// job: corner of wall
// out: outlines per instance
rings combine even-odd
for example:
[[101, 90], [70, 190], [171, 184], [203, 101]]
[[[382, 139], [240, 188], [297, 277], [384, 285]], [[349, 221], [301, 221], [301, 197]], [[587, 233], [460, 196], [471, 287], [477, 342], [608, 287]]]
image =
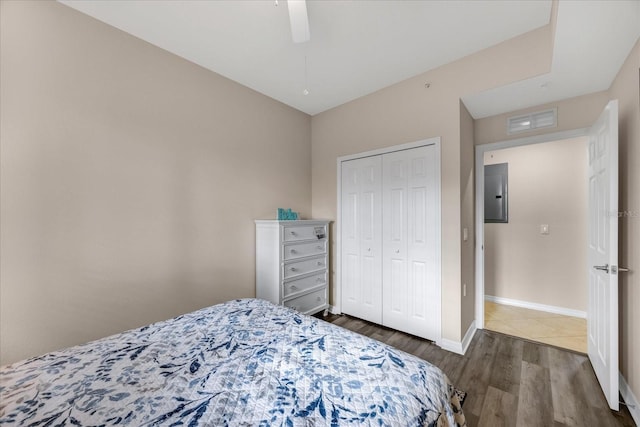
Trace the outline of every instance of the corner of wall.
[[462, 341], [458, 341], [446, 339], [442, 339], [440, 343], [440, 347], [445, 350], [461, 355], [465, 355], [477, 330], [475, 320], [473, 320], [467, 329], [461, 340]]
[[640, 39], [638, 39], [607, 92], [607, 99], [618, 99], [619, 103], [619, 211], [624, 212], [619, 223], [619, 264], [635, 270], [637, 274], [629, 273], [620, 275], [619, 289], [620, 319], [619, 341], [620, 345], [620, 390], [636, 423], [640, 424], [640, 407], [637, 400], [640, 396], [640, 335], [635, 325], [640, 324], [640, 276], [637, 272], [640, 268]]
[[464, 335], [475, 318], [475, 212], [474, 133], [474, 120], [461, 99], [460, 101], [460, 222], [461, 244], [460, 250], [461, 260], [461, 291], [460, 303], [461, 309], [460, 335]]
[[633, 419], [637, 425], [640, 425], [640, 404], [636, 396], [627, 382], [621, 372], [619, 375], [620, 393]]

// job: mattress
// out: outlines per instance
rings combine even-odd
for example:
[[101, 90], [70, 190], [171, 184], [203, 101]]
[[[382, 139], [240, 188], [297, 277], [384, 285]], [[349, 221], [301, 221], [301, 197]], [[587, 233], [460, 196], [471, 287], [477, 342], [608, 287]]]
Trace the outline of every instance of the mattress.
[[227, 302], [127, 332], [8, 365], [0, 369], [0, 425], [78, 425], [133, 426], [179, 425], [234, 426], [336, 426], [340, 425], [417, 426], [460, 426], [465, 424], [458, 396], [442, 371], [425, 361], [384, 344], [320, 320], [262, 300], [242, 299]]

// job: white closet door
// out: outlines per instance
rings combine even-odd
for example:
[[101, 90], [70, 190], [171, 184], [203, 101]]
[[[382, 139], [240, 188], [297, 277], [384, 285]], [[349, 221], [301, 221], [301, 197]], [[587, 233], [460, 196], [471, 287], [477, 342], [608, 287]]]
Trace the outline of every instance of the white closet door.
[[408, 179], [407, 150], [383, 155], [383, 282], [383, 324], [395, 329], [406, 330], [408, 326], [407, 321], [409, 286], [407, 279], [407, 201]]
[[341, 260], [342, 312], [377, 323], [382, 323], [382, 281], [381, 258], [381, 210], [381, 156], [373, 156], [360, 159], [342, 162], [341, 190], [342, 194], [341, 206], [342, 214], [341, 222], [342, 252]]
[[438, 340], [440, 336], [440, 317], [439, 236], [439, 177], [436, 172], [439, 171], [438, 158], [435, 146], [431, 145], [423, 148], [425, 153], [411, 157], [411, 165], [409, 173], [408, 244], [408, 256], [410, 291], [409, 302], [409, 314], [410, 322], [415, 328], [412, 333], [433, 340]]
[[437, 200], [436, 151], [433, 145], [387, 154], [383, 156], [383, 313], [383, 325], [433, 340], [438, 339], [437, 328], [439, 311], [437, 269], [437, 212], [439, 208]]

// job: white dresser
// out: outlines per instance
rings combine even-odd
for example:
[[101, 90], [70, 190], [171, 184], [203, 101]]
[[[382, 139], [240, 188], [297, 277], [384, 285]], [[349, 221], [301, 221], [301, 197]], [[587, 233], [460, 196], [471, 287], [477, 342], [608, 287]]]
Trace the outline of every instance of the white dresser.
[[256, 297], [270, 301], [276, 304], [287, 306], [306, 314], [313, 314], [328, 308], [328, 244], [329, 220], [301, 220], [289, 221], [267, 220], [256, 220]]

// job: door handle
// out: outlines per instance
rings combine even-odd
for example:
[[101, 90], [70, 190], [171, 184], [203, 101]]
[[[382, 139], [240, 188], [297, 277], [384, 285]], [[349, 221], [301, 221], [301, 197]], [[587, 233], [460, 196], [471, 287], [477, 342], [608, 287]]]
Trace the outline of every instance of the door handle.
[[631, 271], [627, 268], [616, 266], [612, 266], [611, 269], [612, 274], [616, 274], [619, 272], [627, 272]]
[[609, 264], [605, 264], [604, 266], [593, 266], [594, 269], [604, 271], [607, 273], [609, 273]]

